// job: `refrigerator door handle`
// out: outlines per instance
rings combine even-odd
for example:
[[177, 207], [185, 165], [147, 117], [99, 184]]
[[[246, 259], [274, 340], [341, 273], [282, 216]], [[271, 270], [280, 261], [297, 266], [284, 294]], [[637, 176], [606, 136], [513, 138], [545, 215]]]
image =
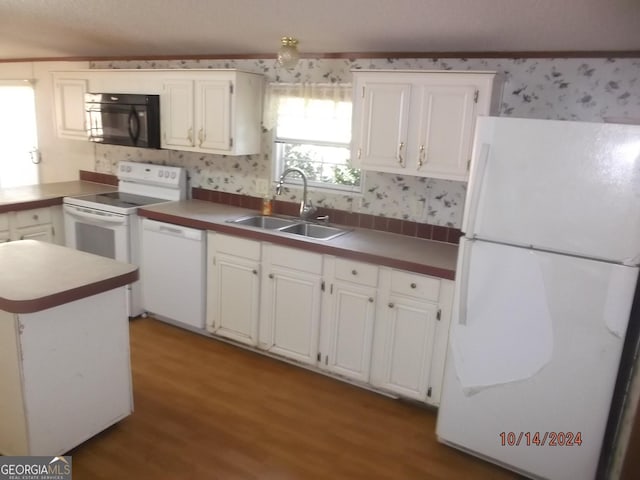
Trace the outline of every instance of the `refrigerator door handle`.
[[467, 325], [467, 315], [468, 297], [469, 291], [468, 287], [469, 283], [469, 267], [471, 252], [472, 239], [464, 239], [460, 244], [460, 251], [459, 270], [456, 275], [456, 280], [457, 278], [456, 285], [458, 290], [457, 295], [458, 300], [457, 300], [456, 304], [458, 311], [458, 325]]
[[471, 196], [468, 200], [468, 209], [463, 220], [462, 231], [466, 233], [468, 237], [473, 237], [478, 207], [482, 192], [482, 187], [484, 183], [484, 179], [489, 156], [490, 144], [483, 143], [480, 150], [480, 153], [475, 163], [472, 167], [473, 171], [471, 175], [471, 180], [469, 184], [469, 189]]

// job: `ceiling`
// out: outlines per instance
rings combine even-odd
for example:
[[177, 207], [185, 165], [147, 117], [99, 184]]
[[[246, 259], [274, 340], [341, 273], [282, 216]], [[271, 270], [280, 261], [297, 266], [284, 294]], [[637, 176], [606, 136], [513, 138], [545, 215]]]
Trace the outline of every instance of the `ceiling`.
[[0, 5], [0, 60], [60, 58], [171, 57], [261, 56], [275, 54], [282, 35], [290, 35], [299, 39], [302, 54], [389, 52], [418, 53], [441, 52], [591, 52], [632, 51], [640, 54], [640, 0], [267, 0], [1, 0]]

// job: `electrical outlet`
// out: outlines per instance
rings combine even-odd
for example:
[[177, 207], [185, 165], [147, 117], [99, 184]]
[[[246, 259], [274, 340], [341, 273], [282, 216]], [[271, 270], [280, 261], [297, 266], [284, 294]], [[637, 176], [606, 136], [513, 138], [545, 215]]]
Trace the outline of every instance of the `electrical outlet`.
[[412, 218], [413, 216], [413, 221], [420, 221], [423, 214], [424, 207], [425, 205], [424, 201], [419, 200], [421, 199], [416, 198], [413, 202], [411, 210]]
[[259, 196], [263, 196], [268, 195], [269, 191], [269, 184], [268, 180], [260, 178], [256, 180], [256, 192]]

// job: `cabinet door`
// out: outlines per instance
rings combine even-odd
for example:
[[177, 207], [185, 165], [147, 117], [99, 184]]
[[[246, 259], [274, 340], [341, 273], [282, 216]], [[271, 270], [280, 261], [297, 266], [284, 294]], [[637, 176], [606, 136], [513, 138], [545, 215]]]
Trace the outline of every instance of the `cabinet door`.
[[475, 111], [476, 87], [467, 85], [453, 86], [426, 86], [422, 88], [417, 120], [418, 132], [416, 144], [412, 146], [410, 154], [413, 158], [406, 159], [410, 168], [416, 170], [416, 174], [439, 178], [466, 180], [471, 152], [471, 145], [474, 125]]
[[269, 334], [271, 342], [268, 351], [308, 364], [316, 364], [318, 351], [321, 281], [320, 276], [278, 266], [272, 268], [267, 276], [268, 281], [263, 287], [263, 291], [270, 308], [265, 314], [270, 317], [271, 330]]
[[439, 321], [436, 322], [436, 329], [434, 343], [429, 379], [429, 387], [427, 391], [427, 402], [435, 406], [439, 406], [441, 396], [444, 374], [446, 353], [448, 344], [454, 292], [454, 282], [447, 280], [441, 280], [441, 285], [439, 303]]
[[343, 376], [364, 382], [369, 381], [375, 310], [376, 289], [371, 287], [363, 286], [341, 282], [333, 282], [326, 293], [321, 322], [323, 340], [321, 362], [321, 367]]
[[213, 260], [212, 270], [209, 276], [208, 288], [210, 289], [211, 299], [208, 309], [208, 330], [215, 334], [253, 346], [257, 345], [258, 333], [259, 295], [259, 262], [257, 261], [217, 252]]
[[410, 83], [404, 83], [367, 81], [357, 85], [354, 93], [355, 99], [353, 130], [355, 138], [353, 144], [356, 150], [352, 155], [355, 166], [365, 169], [396, 172], [405, 169], [407, 159], [409, 111], [412, 100], [412, 88]]
[[195, 101], [197, 132], [196, 144], [199, 149], [206, 150], [228, 151], [232, 148], [231, 129], [231, 95], [232, 83], [228, 81], [218, 81], [211, 80], [196, 82], [196, 97]]
[[41, 225], [30, 227], [19, 228], [16, 230], [17, 240], [38, 240], [53, 243], [53, 229], [51, 224], [47, 224], [45, 225]]
[[373, 355], [372, 375], [371, 384], [416, 400], [425, 401], [429, 392], [430, 368], [435, 336], [438, 308], [436, 304], [394, 295], [390, 295], [386, 305], [379, 305], [376, 320], [376, 336]]
[[87, 91], [88, 83], [87, 79], [70, 79], [56, 78], [54, 81], [54, 102], [56, 118], [56, 128], [57, 136], [61, 138], [84, 140], [88, 139], [85, 123], [85, 117], [84, 96]]
[[9, 218], [8, 214], [0, 214], [0, 243], [4, 243], [10, 241], [10, 231]]
[[322, 255], [297, 249], [270, 244], [263, 244], [262, 250], [263, 268], [262, 275], [259, 335], [259, 347], [271, 352], [303, 363], [316, 365], [318, 352], [321, 291]]
[[167, 148], [176, 147], [191, 147], [195, 146], [194, 137], [194, 82], [191, 80], [177, 80], [164, 81], [163, 85], [161, 99], [161, 114], [162, 146]]

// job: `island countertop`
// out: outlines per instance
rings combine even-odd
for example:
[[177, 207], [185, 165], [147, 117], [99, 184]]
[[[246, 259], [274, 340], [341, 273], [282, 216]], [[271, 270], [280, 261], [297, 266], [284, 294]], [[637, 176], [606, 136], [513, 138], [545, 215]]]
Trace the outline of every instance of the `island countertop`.
[[103, 292], [132, 283], [138, 279], [138, 266], [52, 244], [33, 240], [24, 240], [0, 244], [0, 263], [3, 273], [0, 277], [0, 309], [12, 313], [31, 313], [39, 311]]

